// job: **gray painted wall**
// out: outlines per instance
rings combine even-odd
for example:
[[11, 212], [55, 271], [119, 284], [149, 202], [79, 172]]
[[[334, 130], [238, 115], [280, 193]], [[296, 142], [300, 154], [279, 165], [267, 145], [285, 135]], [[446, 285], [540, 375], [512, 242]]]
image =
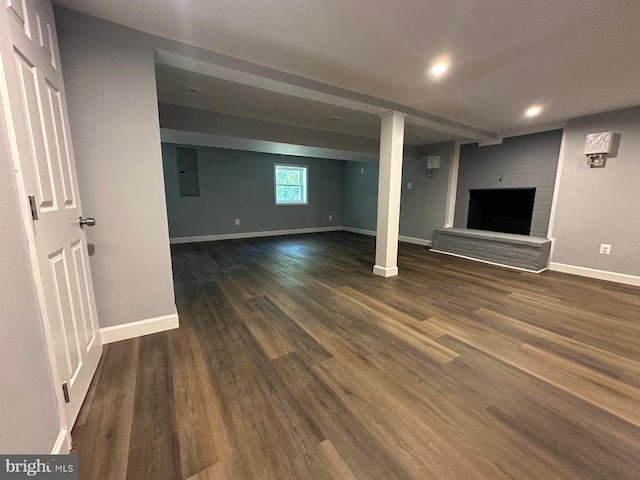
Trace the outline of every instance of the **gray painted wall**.
[[10, 155], [6, 140], [4, 120], [0, 111], [0, 190], [2, 197], [0, 204], [0, 223], [2, 230], [0, 237], [0, 302], [1, 319], [0, 336], [0, 363], [1, 367], [0, 410], [1, 414], [0, 450], [3, 454], [20, 453], [40, 453], [47, 454], [51, 452], [60, 429], [49, 364], [38, 304], [32, 277], [25, 232], [19, 206]]
[[[418, 154], [421, 158], [417, 160], [405, 158], [403, 162], [400, 222], [399, 235], [430, 240], [434, 229], [444, 225], [448, 178], [455, 142], [446, 142], [419, 148]], [[377, 212], [378, 165], [360, 162], [346, 162], [344, 181], [344, 225], [348, 227], [376, 231]], [[441, 169], [435, 177], [426, 177], [426, 161], [423, 156], [441, 154]], [[412, 190], [407, 189], [408, 182], [412, 183]]]
[[[553, 232], [556, 241], [552, 256], [552, 262], [638, 276], [640, 272], [640, 153], [640, 107], [570, 120], [566, 129], [564, 153]], [[612, 131], [620, 136], [617, 153], [608, 159], [605, 168], [588, 168], [583, 152], [587, 132]], [[611, 256], [599, 255], [598, 250], [601, 243], [612, 244]]]
[[[402, 179], [403, 183], [402, 188], [400, 219], [400, 235], [431, 240], [434, 228], [442, 228], [445, 222], [449, 172], [456, 142], [446, 142], [422, 147], [419, 151], [420, 160], [405, 160], [403, 164]], [[438, 154], [441, 158], [441, 167], [436, 175], [429, 178], [426, 173], [426, 156]], [[407, 189], [408, 182], [412, 182], [412, 190]]]
[[516, 188], [535, 187], [536, 191], [530, 235], [546, 238], [548, 230], [562, 131], [552, 131], [507, 138], [500, 144], [481, 147], [476, 144], [468, 144], [461, 147], [454, 223], [454, 227], [465, 228], [467, 225], [470, 189]]
[[[343, 224], [343, 161], [305, 158], [205, 147], [190, 147], [197, 149], [200, 190], [200, 197], [179, 197], [178, 192], [178, 175], [176, 161], [176, 147], [183, 145], [163, 144], [162, 148], [170, 238], [267, 231], [338, 226]], [[274, 167], [275, 163], [309, 166], [308, 185], [309, 204], [305, 206], [274, 206]], [[234, 226], [235, 218], [240, 218], [240, 226]]]
[[377, 219], [378, 171], [378, 165], [376, 164], [361, 162], [345, 162], [344, 173], [344, 226], [354, 228], [373, 231], [376, 231]]
[[97, 218], [96, 226], [87, 230], [88, 242], [95, 245], [95, 254], [90, 257], [100, 326], [106, 327], [175, 313], [163, 180], [153, 52], [149, 36], [117, 25], [63, 9], [55, 11], [73, 142], [84, 214]]

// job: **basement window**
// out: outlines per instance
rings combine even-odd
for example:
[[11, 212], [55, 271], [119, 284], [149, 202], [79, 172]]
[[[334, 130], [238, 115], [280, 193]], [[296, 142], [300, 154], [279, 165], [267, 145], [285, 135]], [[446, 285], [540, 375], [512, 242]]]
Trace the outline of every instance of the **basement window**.
[[275, 206], [290, 205], [308, 205], [308, 195], [307, 180], [308, 166], [299, 166], [275, 164]]

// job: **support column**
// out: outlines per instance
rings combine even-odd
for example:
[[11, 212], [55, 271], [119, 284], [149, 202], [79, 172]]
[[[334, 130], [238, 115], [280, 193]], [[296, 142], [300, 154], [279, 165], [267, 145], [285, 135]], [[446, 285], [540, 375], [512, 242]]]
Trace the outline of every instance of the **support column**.
[[405, 115], [398, 112], [392, 111], [381, 115], [381, 131], [379, 169], [376, 249], [375, 265], [373, 269], [373, 274], [385, 277], [398, 275], [397, 259], [401, 189], [402, 175], [402, 165]]
[[461, 145], [459, 141], [456, 141], [454, 147], [449, 172], [447, 196], [445, 210], [445, 222], [443, 226], [445, 228], [453, 228], [454, 224], [455, 208], [457, 192], [458, 178], [459, 168], [460, 148]]

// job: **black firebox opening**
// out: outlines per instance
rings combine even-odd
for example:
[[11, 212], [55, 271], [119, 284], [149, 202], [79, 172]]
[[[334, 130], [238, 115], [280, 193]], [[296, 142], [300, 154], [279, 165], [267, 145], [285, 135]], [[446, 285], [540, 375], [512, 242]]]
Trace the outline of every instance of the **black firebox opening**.
[[470, 197], [468, 221], [467, 228], [525, 235], [529, 235], [530, 233], [535, 194], [536, 188], [512, 188], [510, 189], [494, 189], [470, 190]]

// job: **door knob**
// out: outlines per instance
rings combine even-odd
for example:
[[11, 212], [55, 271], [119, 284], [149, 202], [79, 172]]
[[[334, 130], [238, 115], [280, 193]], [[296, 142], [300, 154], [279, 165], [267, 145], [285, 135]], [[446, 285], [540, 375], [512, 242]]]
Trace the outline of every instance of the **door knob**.
[[79, 223], [81, 228], [82, 228], [86, 225], [87, 226], [94, 226], [96, 223], [95, 218], [89, 217], [86, 218], [86, 219], [81, 216], [79, 218]]

